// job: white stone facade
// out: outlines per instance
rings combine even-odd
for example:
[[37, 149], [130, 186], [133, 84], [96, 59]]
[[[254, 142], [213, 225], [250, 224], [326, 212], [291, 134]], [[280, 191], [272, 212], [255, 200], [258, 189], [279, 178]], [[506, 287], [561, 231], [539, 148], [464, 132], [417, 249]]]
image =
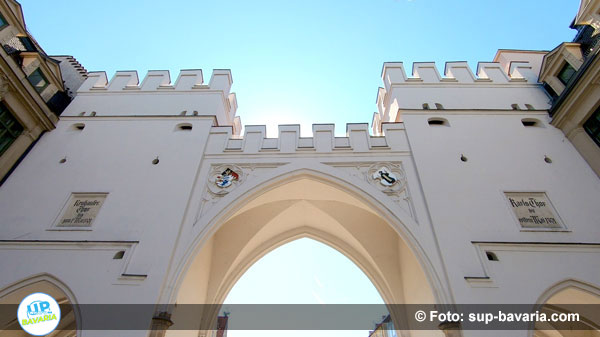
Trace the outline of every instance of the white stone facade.
[[[91, 73], [53, 131], [46, 134], [0, 188], [0, 300], [39, 278], [61, 289], [70, 303], [221, 303], [235, 282], [252, 263], [275, 247], [300, 237], [310, 237], [331, 245], [349, 257], [366, 273], [387, 303], [543, 303], [568, 287], [597, 297], [600, 287], [600, 180], [560, 131], [548, 123], [549, 100], [536, 78], [543, 54], [527, 54], [532, 63], [511, 61], [516, 52], [497, 56], [499, 63], [481, 63], [475, 75], [464, 62], [448, 63], [443, 78], [432, 63], [416, 63], [409, 78], [402, 63], [385, 63], [372, 128], [365, 124], [347, 124], [347, 137], [335, 137], [332, 124], [314, 124], [312, 137], [300, 137], [299, 125], [280, 125], [278, 138], [266, 138], [265, 126], [246, 126], [242, 137], [235, 96], [230, 90], [233, 78], [228, 70], [215, 70], [208, 85], [203, 84], [201, 70], [183, 70], [172, 85], [167, 71], [151, 71], [140, 84], [136, 72], [118, 72], [109, 83], [104, 73]], [[561, 226], [522, 228], [505, 193], [544, 193]], [[73, 192], [105, 195], [91, 226], [60, 227]], [[238, 174], [224, 187], [216, 186], [216, 178], [228, 168]], [[170, 329], [166, 336], [197, 336], [199, 332]], [[496, 332], [467, 331], [457, 332], [463, 336], [497, 336]], [[443, 336], [443, 332], [412, 331], [405, 336]], [[533, 331], [503, 331], [502, 336], [533, 336]], [[156, 309], [169, 314], [177, 326], [177, 309], [167, 306]], [[105, 336], [108, 332], [82, 330], [77, 336]], [[148, 336], [148, 331], [131, 331], [117, 335]], [[381, 170], [394, 179], [384, 183]], [[490, 252], [498, 261], [488, 259]]]

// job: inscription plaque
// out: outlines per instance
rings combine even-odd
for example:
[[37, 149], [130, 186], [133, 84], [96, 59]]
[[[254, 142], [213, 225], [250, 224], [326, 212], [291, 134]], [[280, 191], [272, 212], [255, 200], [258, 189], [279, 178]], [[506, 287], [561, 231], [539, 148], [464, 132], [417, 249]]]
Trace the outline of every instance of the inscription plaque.
[[60, 219], [56, 225], [56, 227], [90, 227], [97, 215], [107, 195], [106, 193], [73, 193], [70, 198]]
[[523, 228], [549, 228], [554, 229], [563, 227], [557, 215], [556, 211], [552, 206], [545, 193], [541, 192], [505, 192], [508, 201], [518, 221]]

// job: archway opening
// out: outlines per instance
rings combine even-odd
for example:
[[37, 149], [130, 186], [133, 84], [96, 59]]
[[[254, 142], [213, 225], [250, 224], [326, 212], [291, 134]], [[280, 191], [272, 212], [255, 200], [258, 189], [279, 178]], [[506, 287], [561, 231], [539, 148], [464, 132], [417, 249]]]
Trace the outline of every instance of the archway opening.
[[76, 314], [73, 310], [73, 304], [65, 292], [58, 286], [47, 279], [47, 277], [42, 276], [21, 282], [6, 289], [0, 292], [0, 307], [12, 309], [0, 316], [0, 335], [8, 337], [26, 337], [30, 335], [21, 328], [17, 318], [16, 306], [26, 297], [31, 294], [40, 292], [49, 295], [57, 301], [61, 308], [60, 322], [54, 331], [47, 335], [53, 337], [77, 337], [77, 323]]
[[[310, 238], [325, 244], [342, 254], [361, 270], [386, 304], [418, 304], [437, 303], [429, 279], [431, 273], [425, 273], [423, 257], [418, 258], [406, 241], [401, 225], [395, 224], [385, 219], [382, 212], [356, 194], [351, 193], [332, 182], [309, 176], [300, 176], [259, 193], [241, 205], [232, 205], [236, 212], [217, 224], [217, 228], [201, 240], [194, 258], [187, 266], [185, 275], [177, 287], [176, 304], [223, 304], [227, 296], [244, 273], [257, 261], [276, 248], [302, 238]], [[184, 336], [187, 332], [177, 329], [178, 312], [176, 305], [171, 318], [176, 324], [167, 331], [167, 336]], [[440, 331], [430, 332], [407, 332], [401, 336], [443, 336]], [[211, 332], [189, 332], [190, 336], [211, 336]]]
[[224, 304], [243, 304], [247, 303], [282, 304], [292, 303], [303, 304], [329, 304], [333, 303], [344, 304], [384, 304], [383, 300], [376, 289], [366, 275], [351, 261], [336, 250], [322, 243], [310, 238], [301, 238], [276, 248], [267, 254], [249, 268], [233, 287], [225, 299]]
[[[228, 313], [230, 323], [235, 324], [237, 304], [252, 305], [273, 304], [275, 311], [278, 304], [298, 304], [298, 310], [311, 310], [315, 304], [345, 304], [350, 305], [370, 304], [364, 307], [365, 314], [372, 313], [370, 322], [377, 323], [388, 314], [383, 300], [369, 279], [352, 261], [336, 250], [318, 241], [307, 238], [300, 238], [275, 249], [263, 257], [249, 268], [233, 287], [226, 298], [220, 314]], [[376, 324], [362, 330], [328, 331], [264, 331], [232, 330], [228, 332], [228, 337], [277, 336], [324, 336], [367, 337]]]
[[559, 321], [536, 322], [533, 337], [600, 337], [600, 314], [597, 309], [600, 305], [600, 293], [595, 289], [583, 284], [579, 284], [575, 282], [570, 282], [570, 285], [566, 285], [549, 297], [541, 307], [540, 312], [545, 314], [551, 319], [553, 314]]

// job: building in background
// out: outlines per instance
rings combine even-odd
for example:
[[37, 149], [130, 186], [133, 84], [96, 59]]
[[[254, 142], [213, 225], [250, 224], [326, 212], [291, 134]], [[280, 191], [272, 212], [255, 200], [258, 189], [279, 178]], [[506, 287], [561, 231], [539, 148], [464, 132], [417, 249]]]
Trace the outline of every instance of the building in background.
[[218, 316], [217, 321], [217, 328], [216, 337], [227, 337], [227, 335], [228, 315], [226, 314], [222, 316]]
[[[71, 99], [63, 82], [61, 71], [66, 68], [60, 65], [58, 61], [48, 56], [27, 31], [21, 7], [19, 3], [13, 0], [1, 0], [0, 5], [0, 64], [0, 182], [4, 178], [30, 147], [46, 131], [54, 129], [58, 121], [58, 117], [69, 103]], [[84, 72], [79, 74], [81, 82], [85, 76]], [[73, 86], [71, 90], [76, 91], [77, 86]]]
[[[582, 86], [580, 104], [599, 97], [588, 92], [597, 88], [593, 78], [586, 87], [584, 65], [596, 58], [580, 56], [581, 64], [557, 65], [558, 73], [550, 72], [552, 57], [541, 51], [499, 50], [492, 62], [482, 62], [472, 71], [466, 62], [447, 62], [442, 76], [434, 63], [415, 63], [408, 74], [403, 63], [385, 63], [371, 127], [367, 123], [347, 124], [345, 137], [335, 137], [334, 124], [313, 124], [313, 137], [300, 137], [300, 125], [280, 125], [278, 138], [266, 138], [266, 126], [240, 126], [231, 70], [215, 69], [205, 84], [202, 70], [182, 70], [173, 81], [168, 71], [149, 71], [142, 80], [135, 71], [119, 71], [110, 81], [104, 72], [86, 72], [73, 58], [59, 57], [60, 65], [39, 52], [6, 53], [5, 64], [14, 65], [12, 88], [18, 88], [40, 105], [22, 105], [46, 117], [47, 132], [0, 187], [0, 304], [18, 303], [27, 294], [42, 290], [65, 304], [115, 304], [148, 303], [156, 306], [140, 329], [126, 332], [128, 336], [214, 336], [214, 325], [223, 323], [216, 312], [195, 314], [191, 322], [185, 304], [222, 304], [231, 288], [253, 262], [280, 245], [302, 237], [314, 238], [344, 253], [364, 271], [387, 304], [434, 304], [443, 309], [466, 303], [513, 303], [548, 304], [559, 314], [572, 310], [564, 304], [600, 304], [600, 212], [600, 180], [575, 138], [572, 145], [560, 129], [559, 117], [569, 86]], [[414, 318], [390, 312], [403, 336], [481, 337], [481, 332], [461, 329], [461, 324], [441, 324], [436, 331], [417, 330]], [[67, 307], [57, 336], [121, 336], [123, 332], [81, 329], [82, 315], [77, 306]], [[522, 331], [502, 332], [513, 337], [574, 336], [571, 331], [557, 331], [553, 324], [541, 324]], [[69, 96], [60, 79], [78, 88], [69, 91], [73, 101], [62, 111], [54, 111], [48, 103], [59, 92]], [[12, 89], [3, 98], [12, 119], [18, 121], [21, 102]], [[0, 316], [1, 332], [23, 337], [13, 316]], [[591, 337], [598, 334], [598, 321], [592, 315], [576, 328]], [[580, 123], [585, 135], [594, 135], [588, 120], [582, 117]], [[565, 45], [565, 59], [582, 48]], [[583, 2], [583, 13], [600, 2]], [[17, 145], [19, 128], [7, 151]], [[10, 45], [20, 51], [19, 35]], [[6, 1], [7, 8], [19, 8], [14, 1]], [[537, 80], [540, 70], [547, 89]], [[597, 109], [589, 102], [586, 115]], [[560, 96], [552, 100], [550, 87]]]
[[561, 130], [600, 177], [600, 59], [598, 55], [600, 51], [600, 2], [583, 0], [571, 27], [579, 31], [573, 41], [560, 44], [544, 58], [540, 79], [552, 97], [552, 106], [549, 112], [552, 119], [551, 124]]
[[368, 337], [398, 337], [397, 333], [390, 315], [388, 315], [383, 317], [382, 321], [377, 324], [376, 325], [374, 330], [370, 332]]

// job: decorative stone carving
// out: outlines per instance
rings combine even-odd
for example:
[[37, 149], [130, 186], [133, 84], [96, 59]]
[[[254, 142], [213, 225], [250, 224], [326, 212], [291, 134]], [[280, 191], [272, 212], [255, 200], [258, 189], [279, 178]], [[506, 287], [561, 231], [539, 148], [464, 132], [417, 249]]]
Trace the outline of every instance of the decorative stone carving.
[[199, 212], [196, 221], [209, 209], [223, 197], [234, 190], [248, 179], [254, 178], [265, 173], [265, 170], [272, 169], [286, 164], [284, 163], [247, 163], [241, 164], [218, 164], [212, 166], [208, 175], [208, 179], [207, 188], [203, 195]]
[[245, 175], [243, 170], [239, 166], [231, 164], [225, 164], [221, 165], [215, 166], [212, 167], [208, 177], [208, 186], [211, 193], [218, 196], [226, 195], [238, 187], [245, 179]]
[[[368, 173], [370, 176], [368, 177], [371, 182], [379, 181], [379, 185], [386, 187], [386, 190], [395, 188], [402, 184], [400, 180], [397, 173], [392, 172], [392, 169], [389, 169], [390, 165], [382, 164], [378, 167], [376, 163], [369, 169]], [[397, 172], [403, 174], [402, 170], [397, 170]]]
[[401, 162], [355, 162], [351, 163], [326, 163], [341, 170], [352, 176], [361, 180], [365, 180], [388, 196], [416, 220], [416, 213], [412, 204], [406, 181], [406, 177]]
[[404, 172], [399, 165], [395, 165], [391, 163], [375, 163], [370, 166], [366, 174], [367, 181], [374, 185], [383, 192], [389, 195], [397, 194], [405, 189], [406, 185], [406, 180]]

